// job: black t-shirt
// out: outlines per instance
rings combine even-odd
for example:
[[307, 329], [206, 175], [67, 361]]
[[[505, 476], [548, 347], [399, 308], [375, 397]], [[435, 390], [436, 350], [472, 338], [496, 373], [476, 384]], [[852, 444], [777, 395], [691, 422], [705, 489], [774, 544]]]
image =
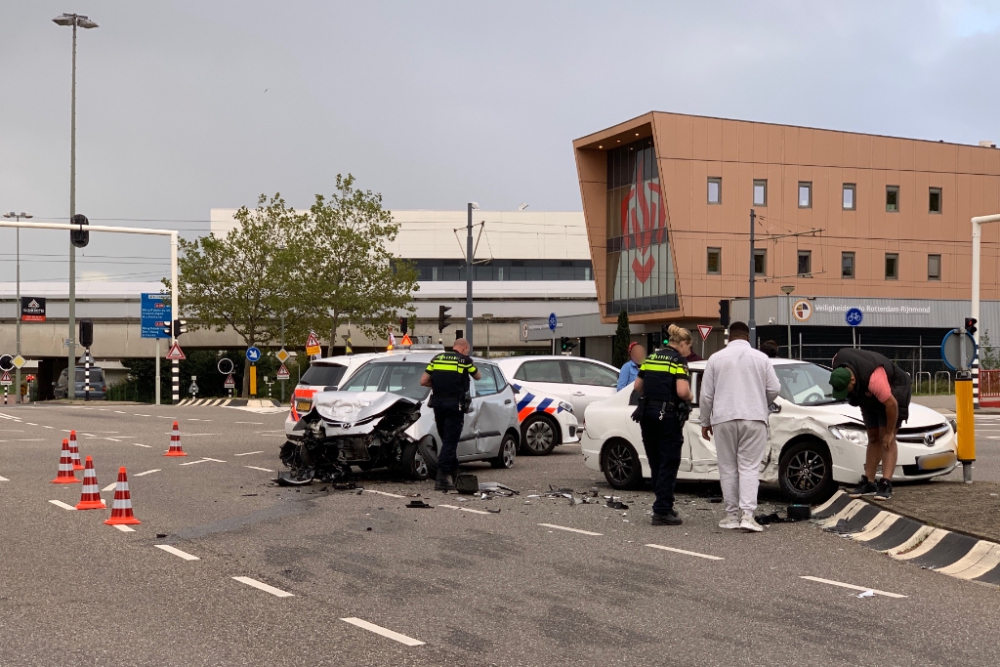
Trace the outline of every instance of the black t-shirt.
[[644, 395], [651, 400], [667, 402], [674, 401], [676, 397], [676, 381], [681, 380], [689, 380], [688, 367], [685, 359], [673, 348], [668, 347], [657, 351], [646, 358], [639, 370], [638, 377], [643, 379]]
[[434, 357], [426, 368], [426, 372], [431, 376], [433, 393], [440, 397], [460, 397], [469, 391], [470, 377], [478, 372], [470, 357], [462, 355], [455, 351], [448, 351]]

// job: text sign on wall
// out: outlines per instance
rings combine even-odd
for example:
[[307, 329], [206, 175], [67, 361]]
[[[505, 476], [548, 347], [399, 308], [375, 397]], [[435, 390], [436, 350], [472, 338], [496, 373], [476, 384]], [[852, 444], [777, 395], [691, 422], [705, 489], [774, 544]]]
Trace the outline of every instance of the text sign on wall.
[[29, 297], [21, 297], [21, 320], [25, 322], [46, 322], [46, 300], [43, 298]]

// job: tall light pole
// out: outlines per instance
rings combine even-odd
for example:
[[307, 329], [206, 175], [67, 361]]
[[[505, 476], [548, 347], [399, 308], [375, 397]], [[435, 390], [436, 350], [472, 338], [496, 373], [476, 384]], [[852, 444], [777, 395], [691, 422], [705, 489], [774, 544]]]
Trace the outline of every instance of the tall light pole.
[[781, 287], [781, 291], [786, 295], [786, 311], [787, 325], [788, 347], [788, 358], [792, 359], [791, 321], [792, 317], [790, 305], [790, 295], [795, 291], [795, 286], [787, 285]]
[[[52, 20], [57, 24], [63, 26], [72, 26], [73, 30], [72, 45], [72, 77], [71, 100], [71, 152], [70, 175], [70, 208], [69, 219], [72, 223], [75, 213], [75, 134], [76, 80], [76, 53], [77, 27], [88, 29], [99, 27], [96, 23], [84, 15], [72, 14], [63, 14]], [[76, 358], [75, 348], [75, 247], [71, 242], [69, 260], [69, 290], [68, 301], [69, 305], [68, 326], [69, 333], [68, 344], [68, 378], [75, 377]], [[67, 381], [67, 397], [71, 399], [75, 398], [75, 382]]]
[[748, 323], [749, 333], [749, 340], [751, 347], [757, 348], [757, 330], [755, 315], [755, 223], [756, 215], [754, 209], [750, 209], [750, 228], [749, 293], [748, 306], [749, 314]]
[[490, 356], [490, 322], [494, 317], [492, 313], [484, 313], [481, 317], [486, 323], [487, 342], [486, 343], [486, 358], [488, 359]]
[[466, 323], [465, 338], [469, 341], [471, 355], [473, 347], [473, 267], [474, 256], [473, 243], [472, 224], [473, 210], [479, 210], [480, 206], [475, 202], [469, 202], [468, 207], [467, 230], [467, 282], [466, 305]]
[[[16, 353], [19, 357], [21, 353], [21, 318], [22, 314], [21, 307], [20, 279], [19, 243], [20, 231], [20, 227], [16, 227], [16, 306]], [[15, 403], [22, 402], [20, 390], [21, 384], [21, 372], [20, 367], [16, 367], [16, 374]], [[30, 219], [34, 216], [25, 212], [16, 213], [12, 211], [3, 214], [5, 218], [15, 218], [18, 223], [22, 219]]]

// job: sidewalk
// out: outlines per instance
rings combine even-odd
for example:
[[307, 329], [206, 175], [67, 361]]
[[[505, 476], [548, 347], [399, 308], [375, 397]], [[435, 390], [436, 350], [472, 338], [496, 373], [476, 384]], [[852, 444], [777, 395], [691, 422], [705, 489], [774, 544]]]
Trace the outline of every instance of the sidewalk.
[[932, 526], [1000, 543], [1000, 484], [989, 482], [978, 482], [968, 485], [961, 482], [936, 480], [932, 482], [894, 485], [893, 499], [884, 502], [872, 501], [874, 505]]
[[[954, 395], [933, 395], [931, 396], [914, 396], [911, 400], [912, 403], [916, 403], [938, 411], [945, 414], [955, 414], [956, 408], [956, 399]], [[981, 408], [974, 413], [980, 415], [1000, 415], [1000, 408]]]

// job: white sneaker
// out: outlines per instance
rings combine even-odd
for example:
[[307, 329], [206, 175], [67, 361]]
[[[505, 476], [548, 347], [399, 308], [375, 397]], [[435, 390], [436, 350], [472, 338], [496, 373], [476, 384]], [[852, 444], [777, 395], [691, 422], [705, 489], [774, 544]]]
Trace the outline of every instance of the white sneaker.
[[727, 516], [718, 524], [720, 528], [729, 530], [741, 528], [741, 522], [739, 516], [736, 514], [727, 514]]
[[745, 532], [764, 532], [764, 527], [758, 523], [750, 513], [744, 513], [738, 527]]

